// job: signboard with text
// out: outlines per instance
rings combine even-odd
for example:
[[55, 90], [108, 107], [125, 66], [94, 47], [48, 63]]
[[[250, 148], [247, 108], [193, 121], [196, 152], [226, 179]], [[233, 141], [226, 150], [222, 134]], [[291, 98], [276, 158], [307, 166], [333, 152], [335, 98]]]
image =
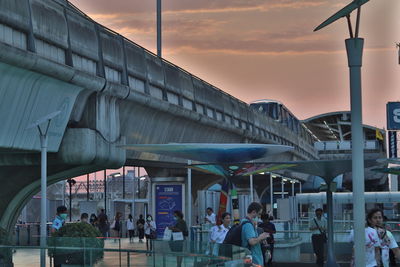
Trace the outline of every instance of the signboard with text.
[[389, 131], [388, 133], [389, 139], [388, 146], [389, 154], [389, 158], [397, 158], [397, 132], [395, 131]]
[[183, 193], [182, 184], [173, 184], [169, 185], [155, 185], [155, 217], [157, 228], [157, 236], [162, 237], [165, 229], [167, 226], [171, 226], [174, 222], [173, 213], [176, 209], [177, 210], [183, 211], [183, 202], [182, 204]]
[[400, 130], [400, 102], [388, 102], [387, 105], [387, 129], [390, 130]]

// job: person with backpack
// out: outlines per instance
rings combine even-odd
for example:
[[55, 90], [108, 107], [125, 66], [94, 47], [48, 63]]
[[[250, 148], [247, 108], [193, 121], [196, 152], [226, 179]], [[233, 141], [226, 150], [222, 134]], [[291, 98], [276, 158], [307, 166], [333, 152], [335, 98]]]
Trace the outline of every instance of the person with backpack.
[[261, 248], [261, 243], [269, 237], [269, 234], [264, 232], [259, 235], [256, 226], [260, 217], [262, 213], [262, 205], [256, 202], [252, 202], [247, 209], [247, 216], [242, 220], [240, 224], [232, 227], [227, 234], [224, 241], [224, 244], [229, 244], [244, 247], [251, 251], [252, 259], [253, 263], [264, 267], [262, 251]]

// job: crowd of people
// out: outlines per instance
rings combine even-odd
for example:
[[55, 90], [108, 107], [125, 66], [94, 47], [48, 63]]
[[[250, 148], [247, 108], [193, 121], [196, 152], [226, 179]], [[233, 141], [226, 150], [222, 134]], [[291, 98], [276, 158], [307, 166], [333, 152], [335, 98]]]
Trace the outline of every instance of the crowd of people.
[[[232, 217], [230, 213], [226, 212], [217, 217], [211, 208], [206, 209], [205, 223], [211, 224], [209, 239], [210, 246], [207, 253], [214, 255], [220, 255], [224, 245], [236, 245], [247, 248], [251, 253], [253, 263], [257, 266], [272, 266], [274, 247], [274, 235], [276, 231], [272, 216], [264, 212], [261, 204], [254, 202], [247, 207], [247, 215], [241, 220], [240, 224], [232, 225]], [[366, 267], [375, 267], [380, 266], [389, 267], [391, 262], [395, 262], [395, 259], [400, 259], [400, 250], [389, 228], [385, 223], [386, 218], [381, 209], [372, 209], [366, 216], [365, 238]], [[323, 214], [323, 210], [319, 208], [315, 210], [315, 216], [309, 220], [309, 229], [311, 233], [311, 242], [315, 253], [317, 266], [324, 266], [327, 222]], [[146, 247], [148, 251], [153, 251], [152, 239], [157, 239], [157, 226], [151, 215], [146, 215], [146, 220], [142, 214], [135, 223], [131, 214], [125, 222], [129, 241], [133, 242], [135, 230], [141, 243], [146, 237]], [[82, 213], [80, 221], [98, 228], [104, 237], [121, 237], [122, 221], [122, 213], [117, 212], [110, 222], [103, 208], [98, 215]], [[178, 210], [173, 213], [174, 222], [167, 229], [174, 233], [180, 233], [181, 238], [170, 244], [171, 250], [178, 252], [183, 250], [183, 241], [188, 238], [189, 231], [182, 212]], [[68, 215], [66, 206], [59, 206], [51, 228], [51, 232], [58, 231], [64, 224]], [[177, 256], [177, 267], [182, 266], [182, 257]], [[350, 231], [349, 241], [354, 243], [354, 232]]]
[[[88, 213], [82, 213], [79, 222], [87, 223], [98, 229], [103, 237], [120, 238], [122, 237], [122, 228], [123, 220], [121, 212], [117, 212], [112, 220], [109, 220], [103, 208], [98, 215], [92, 213], [89, 217]], [[153, 248], [149, 240], [157, 238], [156, 229], [157, 231], [156, 225], [151, 215], [148, 214], [146, 221], [143, 219], [143, 215], [140, 215], [138, 220], [134, 224], [133, 217], [130, 213], [125, 223], [130, 242], [133, 243], [136, 229], [140, 244], [146, 236], [146, 245], [148, 250]], [[65, 223], [68, 216], [67, 208], [64, 206], [59, 206], [57, 209], [57, 213], [50, 230], [52, 233], [58, 231]]]

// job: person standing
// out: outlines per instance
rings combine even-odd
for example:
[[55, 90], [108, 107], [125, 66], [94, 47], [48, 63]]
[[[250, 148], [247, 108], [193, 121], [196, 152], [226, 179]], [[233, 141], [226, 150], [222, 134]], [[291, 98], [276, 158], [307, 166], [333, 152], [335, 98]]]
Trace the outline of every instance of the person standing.
[[269, 237], [266, 240], [266, 241], [268, 245], [268, 249], [270, 250], [270, 257], [267, 261], [264, 257], [264, 265], [269, 267], [272, 263], [274, 247], [274, 236], [273, 236], [276, 232], [276, 230], [275, 225], [271, 222], [274, 218], [268, 214], [263, 213], [261, 217], [262, 223], [261, 223], [257, 226], [261, 228], [265, 231], [263, 232], [269, 233]]
[[117, 212], [114, 218], [114, 220], [112, 224], [113, 237], [115, 237], [119, 238], [120, 236], [121, 224], [121, 220], [122, 214], [121, 212]]
[[242, 247], [248, 248], [251, 252], [253, 263], [264, 267], [262, 251], [261, 248], [261, 243], [266, 240], [269, 234], [264, 232], [259, 235], [256, 227], [258, 220], [262, 213], [262, 205], [256, 202], [252, 202], [247, 209], [247, 216], [241, 221], [242, 227], [241, 239], [242, 241]]
[[105, 213], [105, 210], [103, 209], [101, 209], [101, 211], [99, 215], [98, 216], [98, 228], [100, 232], [101, 232], [103, 237], [108, 237], [109, 228], [109, 224], [108, 217]]
[[58, 207], [57, 208], [57, 212], [56, 217], [53, 221], [53, 223], [51, 227], [51, 233], [53, 233], [57, 231], [63, 226], [68, 215], [67, 214], [67, 208], [64, 206], [60, 206]]
[[128, 219], [126, 223], [127, 228], [129, 236], [129, 242], [132, 243], [133, 243], [134, 233], [134, 225], [133, 218], [131, 214], [129, 214]]
[[209, 207], [206, 209], [206, 213], [205, 222], [210, 224], [212, 225], [216, 225], [216, 216], [211, 207]]
[[393, 254], [394, 260], [393, 258], [394, 263], [396, 263], [396, 258], [400, 260], [400, 249], [393, 235], [389, 229], [385, 226], [385, 222], [387, 219], [383, 214], [383, 213], [382, 209], [377, 211], [381, 213], [381, 215], [378, 219], [377, 224], [375, 228], [377, 231], [379, 239], [380, 239], [381, 255], [382, 266], [385, 267], [394, 266], [396, 265], [391, 263], [390, 256], [390, 252], [394, 253]]
[[[375, 228], [378, 224], [381, 219], [382, 215], [380, 209], [373, 209], [368, 212], [366, 219], [367, 226], [365, 229], [365, 267], [374, 267], [378, 266], [377, 262], [380, 262], [380, 242], [378, 234]], [[349, 241], [354, 244], [354, 230], [350, 231]], [[354, 266], [354, 260], [353, 258], [351, 266]]]
[[82, 213], [80, 218], [81, 222], [89, 224], [89, 217], [88, 213]]
[[312, 242], [313, 250], [316, 256], [316, 264], [319, 266], [323, 266], [324, 262], [324, 251], [326, 240], [326, 236], [327, 220], [322, 216], [323, 212], [322, 208], [317, 208], [315, 211], [315, 217], [310, 220], [309, 223], [309, 230], [312, 231]]
[[93, 212], [90, 217], [89, 221], [92, 226], [97, 227], [98, 221], [97, 222], [97, 217]]
[[220, 255], [219, 254], [219, 244], [222, 244], [230, 228], [231, 220], [231, 214], [227, 212], [226, 212], [222, 214], [221, 219], [222, 220], [220, 225], [216, 225], [211, 228], [210, 238], [210, 242], [213, 246], [212, 247], [212, 254], [216, 256]]
[[138, 231], [139, 241], [141, 243], [143, 243], [144, 235], [144, 228], [145, 220], [143, 219], [143, 215], [141, 214], [140, 213], [139, 218], [136, 223]]
[[[173, 226], [168, 227], [173, 233], [180, 232], [181, 232], [184, 238], [185, 239], [188, 235], [188, 228], [186, 223], [184, 219], [183, 218], [183, 214], [181, 211], [177, 210], [173, 213], [174, 222]], [[170, 241], [173, 243], [170, 243], [171, 249], [174, 252], [182, 252], [183, 248], [184, 240], [180, 240], [178, 241]], [[182, 265], [182, 260], [183, 260], [182, 256], [177, 256], [177, 267], [181, 267]]]
[[[153, 247], [152, 240], [156, 238], [156, 225], [151, 215], [147, 215], [146, 222], [144, 226], [144, 230], [146, 239], [146, 247], [147, 251], [152, 251]], [[151, 254], [148, 255], [151, 256]]]

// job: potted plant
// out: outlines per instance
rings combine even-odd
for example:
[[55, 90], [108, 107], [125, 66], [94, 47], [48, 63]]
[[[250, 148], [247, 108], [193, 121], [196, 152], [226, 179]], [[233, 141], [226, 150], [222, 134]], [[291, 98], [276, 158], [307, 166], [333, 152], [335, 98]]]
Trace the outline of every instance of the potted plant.
[[62, 227], [50, 237], [48, 243], [50, 256], [54, 257], [54, 266], [66, 266], [70, 265], [79, 266], [89, 266], [93, 265], [98, 261], [103, 258], [103, 253], [104, 243], [103, 239], [98, 238], [101, 234], [98, 229], [87, 223], [80, 222], [78, 223], [74, 223], [66, 224]]

